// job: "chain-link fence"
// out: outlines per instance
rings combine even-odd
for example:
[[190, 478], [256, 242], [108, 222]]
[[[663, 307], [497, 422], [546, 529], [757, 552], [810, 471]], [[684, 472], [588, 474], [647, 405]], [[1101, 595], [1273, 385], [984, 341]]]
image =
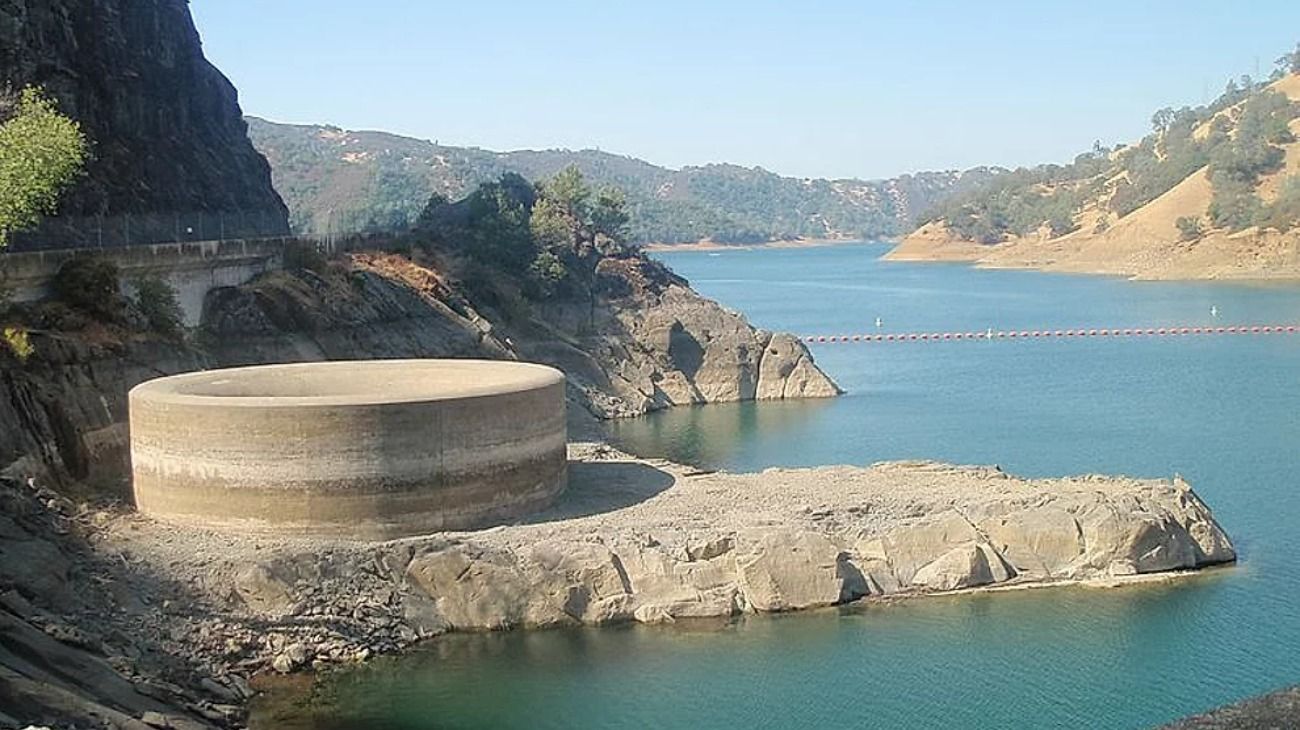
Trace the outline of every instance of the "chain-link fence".
[[14, 252], [71, 249], [104, 249], [134, 245], [280, 237], [287, 236], [290, 232], [282, 211], [276, 210], [245, 211], [138, 214], [123, 214], [111, 216], [64, 216], [45, 219], [37, 228], [11, 234], [8, 250]]

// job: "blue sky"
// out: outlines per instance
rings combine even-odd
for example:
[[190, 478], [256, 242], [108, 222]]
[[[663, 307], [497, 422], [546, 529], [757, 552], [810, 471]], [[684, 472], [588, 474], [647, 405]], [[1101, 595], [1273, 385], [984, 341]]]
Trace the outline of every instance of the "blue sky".
[[351, 129], [378, 129], [454, 144], [498, 149], [595, 147], [674, 167], [725, 161], [803, 176], [882, 178], [909, 171], [1064, 161], [1093, 143], [1130, 141], [1147, 131], [1151, 111], [1166, 105], [1196, 104], [1220, 91], [1229, 77], [1273, 69], [1273, 60], [1300, 41], [1300, 1], [1138, 0], [964, 2], [786, 1], [505, 2], [413, 2], [409, 0], [190, 0], [207, 54], [238, 86], [245, 112], [279, 121], [333, 124]]

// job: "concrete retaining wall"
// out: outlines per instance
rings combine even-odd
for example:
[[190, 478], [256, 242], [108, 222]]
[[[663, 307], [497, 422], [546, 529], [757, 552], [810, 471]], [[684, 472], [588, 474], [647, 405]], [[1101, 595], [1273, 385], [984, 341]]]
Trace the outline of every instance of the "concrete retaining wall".
[[399, 360], [278, 365], [187, 374], [144, 383], [130, 392], [130, 424], [135, 498], [139, 509], [154, 516], [236, 530], [292, 532], [375, 539], [479, 527], [547, 507], [565, 486], [566, 456], [564, 376], [553, 368], [521, 363], [462, 360]]
[[121, 270], [125, 286], [129, 291], [133, 280], [145, 276], [158, 276], [176, 290], [187, 327], [200, 323], [204, 299], [209, 291], [217, 287], [241, 285], [262, 272], [282, 268], [284, 247], [293, 239], [256, 239], [140, 245], [114, 248], [0, 253], [0, 274], [16, 301], [35, 301], [49, 296], [49, 284], [61, 265], [74, 256], [87, 253], [100, 254], [114, 261]]

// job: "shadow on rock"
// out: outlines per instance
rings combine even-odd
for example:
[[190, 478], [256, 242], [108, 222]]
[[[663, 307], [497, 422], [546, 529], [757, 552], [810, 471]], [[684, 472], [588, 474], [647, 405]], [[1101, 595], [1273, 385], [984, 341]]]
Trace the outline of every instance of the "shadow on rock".
[[643, 463], [628, 461], [570, 461], [568, 465], [568, 487], [553, 507], [525, 521], [529, 523], [540, 523], [581, 517], [618, 510], [646, 501], [675, 485], [675, 476]]

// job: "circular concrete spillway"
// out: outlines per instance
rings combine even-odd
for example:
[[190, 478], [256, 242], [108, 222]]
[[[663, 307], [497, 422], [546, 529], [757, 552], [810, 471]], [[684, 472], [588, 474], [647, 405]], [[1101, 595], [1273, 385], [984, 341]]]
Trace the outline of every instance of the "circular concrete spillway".
[[564, 489], [566, 473], [565, 376], [550, 367], [514, 362], [465, 360], [390, 360], [276, 365], [190, 373], [146, 382], [130, 391], [129, 406], [135, 501], [140, 511], [158, 517], [235, 530], [290, 532], [373, 539], [477, 527], [545, 508]]

